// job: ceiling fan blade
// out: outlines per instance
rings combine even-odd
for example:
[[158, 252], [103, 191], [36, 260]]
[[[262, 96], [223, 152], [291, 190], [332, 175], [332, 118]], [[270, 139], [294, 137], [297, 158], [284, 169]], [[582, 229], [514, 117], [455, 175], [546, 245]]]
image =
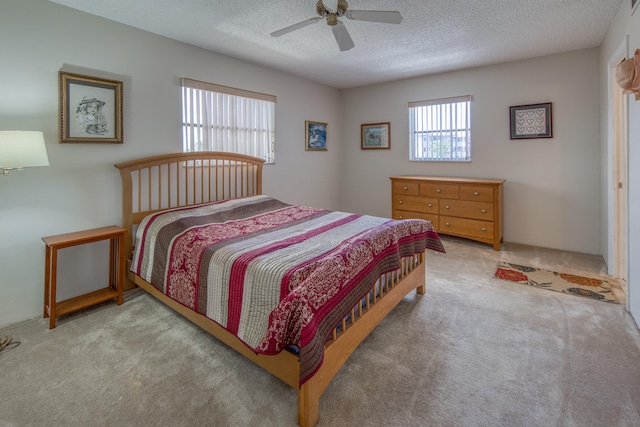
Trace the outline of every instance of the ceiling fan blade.
[[345, 15], [349, 19], [354, 20], [374, 22], [383, 23], [396, 24], [400, 24], [403, 18], [399, 12], [395, 11], [378, 11], [356, 10], [348, 10]]
[[270, 34], [273, 37], [278, 37], [288, 33], [299, 29], [315, 23], [321, 19], [321, 17], [314, 17], [282, 29], [275, 31]]
[[347, 30], [347, 29], [341, 21], [337, 21], [339, 22], [334, 26], [332, 26], [332, 31], [335, 38], [338, 44], [340, 51], [345, 51], [349, 50], [355, 46], [355, 45], [350, 35]]

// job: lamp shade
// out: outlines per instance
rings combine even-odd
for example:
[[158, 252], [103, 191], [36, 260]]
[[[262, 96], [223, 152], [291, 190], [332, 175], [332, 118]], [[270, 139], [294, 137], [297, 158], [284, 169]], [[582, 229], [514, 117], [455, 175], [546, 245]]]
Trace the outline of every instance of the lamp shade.
[[48, 166], [49, 164], [43, 133], [36, 131], [0, 131], [0, 169], [9, 169], [39, 166]]

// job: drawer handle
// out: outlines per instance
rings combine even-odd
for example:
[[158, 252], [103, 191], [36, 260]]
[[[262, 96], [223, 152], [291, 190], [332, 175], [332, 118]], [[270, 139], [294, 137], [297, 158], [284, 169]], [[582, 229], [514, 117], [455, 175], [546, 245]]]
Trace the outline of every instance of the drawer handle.
[[481, 209], [482, 214], [483, 213], [487, 213], [487, 210], [485, 209]]
[[428, 207], [432, 207], [433, 206], [430, 202], [428, 205]]
[[482, 227], [481, 230], [483, 231], [487, 231], [487, 228], [486, 227]]
[[441, 192], [441, 189], [436, 189], [436, 192], [439, 193]]
[[451, 208], [447, 205], [446, 204], [445, 209], [449, 209]]
[[397, 203], [402, 204], [403, 204], [403, 201], [401, 200]]
[[445, 223], [446, 226], [450, 226], [450, 223], [448, 222]]
[[474, 196], [478, 196], [479, 194], [479, 192], [475, 191], [474, 194]]
[[399, 219], [403, 219], [403, 216], [401, 215], [400, 214]]
[[404, 188], [403, 186], [403, 190], [406, 190], [404, 191], [408, 190], [408, 188], [406, 185]]

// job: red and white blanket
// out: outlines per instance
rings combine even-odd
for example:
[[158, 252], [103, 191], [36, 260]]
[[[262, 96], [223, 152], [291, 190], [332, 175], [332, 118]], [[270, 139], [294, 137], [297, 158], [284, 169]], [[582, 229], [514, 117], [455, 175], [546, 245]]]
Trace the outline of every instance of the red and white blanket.
[[148, 216], [139, 224], [131, 270], [165, 294], [189, 308], [213, 320], [235, 335], [257, 353], [274, 354], [291, 344], [300, 349], [301, 385], [319, 368], [322, 362], [324, 345], [331, 331], [372, 287], [379, 276], [400, 267], [400, 258], [422, 252], [426, 249], [444, 252], [440, 239], [428, 220], [393, 220], [286, 204], [267, 196], [253, 196], [244, 198], [170, 210]]

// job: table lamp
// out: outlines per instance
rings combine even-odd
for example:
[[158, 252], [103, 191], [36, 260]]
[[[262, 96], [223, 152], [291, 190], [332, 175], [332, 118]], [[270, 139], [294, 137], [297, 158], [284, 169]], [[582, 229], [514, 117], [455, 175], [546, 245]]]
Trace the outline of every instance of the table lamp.
[[49, 166], [48, 158], [43, 133], [36, 131], [0, 131], [0, 169], [2, 175], [8, 175], [10, 170], [21, 170], [26, 167]]

